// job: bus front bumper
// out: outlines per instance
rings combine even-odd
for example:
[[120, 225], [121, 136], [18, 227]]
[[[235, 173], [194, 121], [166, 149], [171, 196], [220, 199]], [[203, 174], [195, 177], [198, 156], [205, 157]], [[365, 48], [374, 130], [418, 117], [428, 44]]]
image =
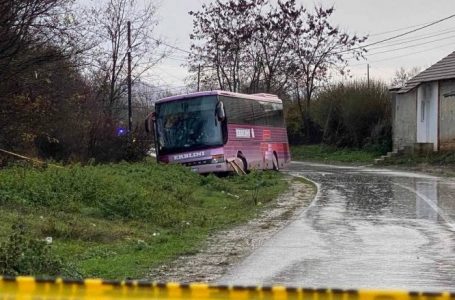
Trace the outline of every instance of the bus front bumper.
[[209, 164], [190, 166], [191, 171], [199, 173], [208, 173], [223, 172], [232, 171], [232, 169], [225, 163], [227, 162], [220, 162], [222, 163]]

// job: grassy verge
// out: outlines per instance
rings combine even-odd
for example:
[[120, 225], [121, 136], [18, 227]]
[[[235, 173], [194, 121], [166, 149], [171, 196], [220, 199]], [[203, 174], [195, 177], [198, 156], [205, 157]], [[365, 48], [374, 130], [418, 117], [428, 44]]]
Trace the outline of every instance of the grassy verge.
[[291, 151], [292, 159], [297, 160], [314, 161], [331, 163], [335, 162], [344, 163], [372, 163], [374, 159], [380, 156], [382, 154], [380, 152], [364, 150], [354, 149], [342, 149], [334, 147], [322, 145], [303, 145], [301, 146], [292, 146]]
[[455, 152], [443, 152], [431, 152], [424, 154], [405, 154], [389, 158], [380, 164], [383, 166], [389, 166], [398, 167], [416, 170], [426, 172], [432, 173], [436, 173], [449, 176], [455, 176]]
[[426, 164], [436, 166], [445, 166], [450, 165], [455, 166], [455, 152], [429, 152], [425, 154], [406, 154], [393, 157], [385, 161], [385, 164], [391, 164], [409, 166], [414, 166], [420, 164]]
[[[74, 166], [61, 169], [51, 168], [43, 170], [21, 167], [12, 167], [0, 171], [0, 242], [0, 270], [7, 274], [18, 275], [27, 272], [33, 275], [61, 275], [69, 277], [101, 277], [109, 279], [140, 278], [152, 267], [172, 259], [179, 255], [196, 251], [210, 232], [246, 221], [257, 214], [262, 203], [269, 202], [285, 189], [287, 184], [278, 172], [256, 172], [243, 177], [234, 176], [223, 178], [195, 174], [180, 166], [165, 166], [153, 164], [124, 164], [89, 166]], [[47, 240], [49, 246], [43, 242], [28, 254], [32, 259], [24, 259], [24, 255], [15, 250], [26, 240]], [[52, 270], [30, 267], [40, 255], [45, 256], [55, 256], [55, 260], [49, 262]], [[17, 228], [22, 228], [18, 234]], [[16, 223], [15, 230], [11, 229]]]

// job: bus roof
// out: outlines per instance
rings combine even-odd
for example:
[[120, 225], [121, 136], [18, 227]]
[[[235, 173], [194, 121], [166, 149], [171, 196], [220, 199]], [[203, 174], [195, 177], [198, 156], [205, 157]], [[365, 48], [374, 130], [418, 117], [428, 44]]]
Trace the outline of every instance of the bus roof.
[[214, 91], [209, 91], [197, 92], [168, 97], [156, 101], [156, 103], [161, 103], [174, 101], [179, 100], [205, 96], [220, 95], [247, 99], [261, 101], [273, 102], [278, 103], [283, 103], [276, 95], [263, 93], [255, 94], [244, 94], [218, 90], [212, 90]]

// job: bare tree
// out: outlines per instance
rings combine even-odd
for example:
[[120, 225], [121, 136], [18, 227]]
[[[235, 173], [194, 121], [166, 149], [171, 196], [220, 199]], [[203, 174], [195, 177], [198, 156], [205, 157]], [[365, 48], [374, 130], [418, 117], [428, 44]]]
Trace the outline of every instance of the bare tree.
[[292, 60], [291, 41], [293, 37], [293, 29], [301, 13], [301, 9], [295, 9], [295, 1], [278, 1], [278, 6], [273, 6], [266, 0], [231, 0], [229, 1], [216, 1], [207, 5], [203, 5], [201, 11], [189, 13], [194, 17], [193, 28], [193, 33], [190, 37], [193, 41], [189, 67], [191, 73], [200, 72], [203, 84], [208, 87], [218, 86], [218, 88], [232, 91], [257, 92], [282, 92], [291, 74], [289, 72]]
[[296, 96], [304, 123], [307, 140], [310, 136], [310, 109], [311, 101], [316, 89], [322, 82], [328, 78], [328, 72], [333, 69], [344, 75], [347, 69], [347, 56], [359, 59], [363, 57], [363, 53], [367, 50], [358, 46], [368, 38], [355, 35], [350, 35], [330, 23], [330, 17], [334, 11], [333, 7], [326, 9], [320, 6], [314, 8], [314, 12], [306, 12], [302, 17], [305, 22], [295, 25], [296, 33], [294, 41], [295, 57], [295, 70], [294, 75]]
[[19, 148], [31, 151], [34, 137], [42, 133], [49, 133], [58, 126], [56, 118], [60, 117], [65, 118], [66, 124], [70, 124], [69, 114], [62, 110], [72, 108], [72, 114], [76, 114], [78, 100], [82, 98], [81, 91], [85, 87], [76, 67], [77, 57], [89, 46], [85, 43], [79, 28], [79, 24], [72, 11], [73, 5], [73, 0], [0, 0], [0, 146], [12, 149]]
[[391, 86], [394, 87], [404, 87], [407, 81], [409, 80], [421, 72], [421, 68], [419, 67], [415, 67], [408, 69], [403, 68], [405, 67], [400, 67], [399, 69], [395, 71], [395, 73], [394, 77], [391, 82]]
[[252, 74], [253, 80], [258, 72], [258, 62], [253, 60], [255, 55], [246, 50], [251, 50], [252, 35], [256, 30], [256, 19], [267, 0], [238, 0], [222, 1], [218, 0], [212, 3], [202, 5], [202, 10], [197, 12], [189, 12], [194, 17], [193, 26], [193, 32], [190, 37], [195, 43], [191, 46], [192, 52], [190, 56], [190, 71], [199, 71], [199, 65], [203, 65], [202, 73], [206, 82], [216, 81], [220, 89], [224, 89], [232, 91], [239, 91], [245, 73]]
[[304, 111], [309, 111], [309, 104], [315, 89], [328, 75], [329, 70], [336, 70], [342, 73], [346, 71], [346, 56], [361, 57], [364, 50], [355, 47], [366, 39], [343, 32], [328, 22], [334, 8], [325, 9], [318, 7], [312, 12], [308, 12], [294, 0], [278, 1], [277, 6], [266, 0], [236, 0], [222, 1], [218, 0], [210, 4], [203, 5], [201, 11], [189, 13], [194, 17], [193, 26], [193, 33], [190, 37], [194, 41], [190, 58], [189, 69], [191, 73], [201, 73], [202, 80], [208, 87], [216, 84], [219, 88], [233, 91], [256, 92], [262, 91], [283, 94], [292, 90], [296, 92], [304, 117]]
[[[74, 17], [71, 10], [73, 1], [69, 0], [49, 0], [45, 1], [37, 0], [20, 0], [16, 1], [6, 0], [0, 0], [0, 78], [2, 82], [23, 72], [32, 69], [35, 65], [60, 60], [65, 60], [87, 49], [86, 48], [79, 30], [77, 30], [79, 25], [77, 21]], [[42, 50], [50, 47], [51, 51], [44, 51]]]
[[[104, 104], [107, 113], [112, 115], [126, 91], [126, 68], [128, 51], [132, 52], [132, 78], [133, 82], [164, 58], [166, 51], [162, 49], [160, 40], [155, 37], [155, 29], [158, 22], [157, 7], [153, 1], [123, 0], [108, 0], [101, 5], [86, 10], [87, 24], [86, 30], [91, 39], [97, 42], [91, 53], [90, 70], [94, 81], [98, 88], [98, 97]], [[131, 49], [128, 49], [127, 38], [127, 21], [131, 21]]]
[[257, 15], [256, 20], [257, 25], [253, 39], [259, 43], [258, 55], [261, 63], [259, 85], [255, 88], [258, 90], [262, 89], [266, 92], [270, 92], [279, 93], [283, 91], [292, 76], [293, 61], [294, 59], [293, 43], [296, 33], [296, 29], [302, 27], [302, 22], [301, 17], [305, 10], [301, 7], [297, 7], [294, 0], [279, 1], [277, 6], [271, 6], [267, 11]]

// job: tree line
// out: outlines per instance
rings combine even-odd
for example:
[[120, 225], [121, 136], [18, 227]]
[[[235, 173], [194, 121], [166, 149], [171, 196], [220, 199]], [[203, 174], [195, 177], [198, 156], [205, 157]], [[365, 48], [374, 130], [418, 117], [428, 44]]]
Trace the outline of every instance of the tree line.
[[[377, 81], [352, 81], [348, 61], [364, 59], [367, 49], [363, 46], [368, 37], [350, 33], [333, 23], [334, 7], [315, 6], [311, 9], [306, 9], [294, 0], [280, 1], [258, 0], [217, 0], [202, 5], [201, 10], [189, 12], [193, 19], [193, 31], [190, 37], [192, 42], [188, 65], [191, 75], [190, 82], [206, 89], [217, 89], [248, 93], [258, 93], [262, 92], [277, 94], [285, 101], [289, 139], [292, 144], [324, 143], [340, 147], [367, 148], [384, 152], [391, 148], [391, 96], [386, 83]], [[419, 71], [415, 68], [409, 71], [402, 68], [396, 72], [391, 86], [402, 85]], [[335, 84], [333, 79], [336, 75], [345, 79]]]
[[[167, 45], [156, 36], [157, 8], [153, 1], [129, 0], [107, 0], [79, 8], [72, 0], [0, 0], [0, 148], [62, 161], [111, 161], [141, 158], [151, 144], [139, 125], [128, 135], [124, 135], [126, 112], [126, 53], [131, 50], [133, 83], [143, 85], [141, 78], [176, 48]], [[356, 82], [334, 85], [331, 80], [335, 74], [349, 78], [348, 60], [363, 59], [366, 52], [362, 45], [368, 37], [349, 33], [332, 23], [333, 7], [318, 6], [307, 10], [292, 0], [215, 0], [201, 6], [201, 10], [189, 12], [193, 19], [192, 44], [186, 65], [190, 74], [187, 83], [189, 88], [201, 87], [206, 90], [218, 89], [248, 93], [273, 93], [285, 100], [290, 141], [295, 144], [324, 142], [344, 147], [362, 147], [373, 144], [386, 145], [390, 139], [390, 100], [385, 83], [374, 82], [371, 86]], [[147, 100], [149, 91], [143, 90], [138, 93], [143, 100], [134, 111], [138, 121], [151, 109]], [[127, 46], [127, 21], [132, 21], [131, 48]], [[404, 70], [397, 77], [397, 85], [405, 80], [408, 75]]]
[[306, 142], [311, 142], [311, 102], [319, 86], [329, 81], [334, 72], [345, 75], [348, 71], [347, 61], [352, 58], [361, 59], [366, 50], [360, 46], [368, 37], [349, 33], [334, 25], [331, 18], [335, 8], [318, 6], [310, 10], [298, 5], [295, 0], [273, 2], [265, 0], [236, 0], [224, 1], [219, 0], [203, 5], [200, 11], [190, 12], [194, 19], [193, 26], [191, 53], [189, 57], [189, 70], [197, 74], [203, 86], [208, 89], [217, 88], [237, 92], [255, 93], [260, 92], [273, 93], [295, 101], [303, 123]]
[[[0, 148], [62, 161], [86, 161], [93, 158], [99, 161], [108, 161], [134, 157], [138, 151], [131, 149], [138, 146], [143, 153], [146, 147], [139, 142], [146, 139], [139, 129], [135, 129], [133, 134], [138, 136], [128, 138], [119, 136], [118, 128], [122, 126], [126, 110], [125, 98], [126, 90], [126, 53], [131, 50], [133, 82], [138, 81], [142, 75], [161, 60], [169, 52], [155, 36], [155, 29], [158, 21], [157, 8], [152, 1], [126, 0], [110, 0], [94, 3], [90, 6], [77, 6], [73, 0], [0, 0]], [[127, 48], [127, 20], [132, 22], [131, 49]], [[138, 110], [150, 111], [146, 104]]]

